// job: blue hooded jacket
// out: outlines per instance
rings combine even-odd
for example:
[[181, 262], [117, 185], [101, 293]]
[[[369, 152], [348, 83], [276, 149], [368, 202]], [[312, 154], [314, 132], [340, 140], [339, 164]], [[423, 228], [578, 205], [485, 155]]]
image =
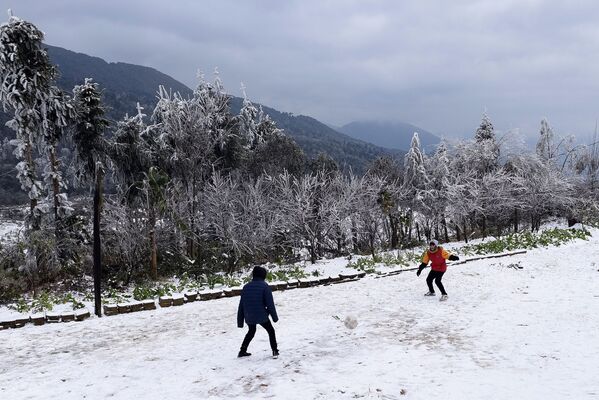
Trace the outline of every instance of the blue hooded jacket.
[[253, 280], [244, 286], [239, 305], [237, 319], [238, 327], [243, 328], [244, 320], [248, 324], [260, 324], [268, 321], [268, 315], [272, 317], [273, 322], [277, 322], [278, 318], [273, 298], [271, 289], [261, 276], [254, 276]]

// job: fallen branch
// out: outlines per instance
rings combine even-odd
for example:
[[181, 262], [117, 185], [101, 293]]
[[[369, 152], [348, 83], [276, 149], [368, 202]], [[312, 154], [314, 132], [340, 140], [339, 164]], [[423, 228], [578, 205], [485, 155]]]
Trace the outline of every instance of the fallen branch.
[[[510, 256], [527, 253], [526, 249], [507, 253], [503, 253], [487, 255], [478, 256], [458, 261], [449, 263], [446, 265], [451, 266], [462, 264], [473, 261], [490, 258], [498, 258]], [[408, 271], [414, 271], [419, 269], [419, 267], [414, 267], [412, 268], [407, 268], [379, 274], [376, 278], [391, 276], [400, 274], [400, 273]], [[431, 267], [428, 266], [424, 269]]]

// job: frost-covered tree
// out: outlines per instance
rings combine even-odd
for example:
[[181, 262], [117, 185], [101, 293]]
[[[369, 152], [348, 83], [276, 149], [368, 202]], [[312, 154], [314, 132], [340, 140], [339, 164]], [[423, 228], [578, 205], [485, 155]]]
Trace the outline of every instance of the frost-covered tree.
[[49, 161], [44, 173], [46, 184], [48, 188], [48, 197], [50, 197], [53, 204], [54, 223], [56, 224], [56, 231], [58, 236], [58, 227], [60, 219], [70, 214], [73, 210], [66, 194], [67, 185], [62, 176], [60, 156], [58, 153], [58, 146], [59, 142], [64, 135], [65, 128], [74, 122], [76, 113], [74, 107], [70, 98], [58, 88], [52, 85], [46, 109], [47, 111], [47, 127], [43, 132], [43, 144]]
[[557, 150], [554, 144], [554, 136], [553, 131], [548, 122], [544, 117], [541, 121], [540, 134], [539, 139], [536, 145], [536, 153], [540, 159], [547, 161], [551, 161], [557, 156], [556, 152]]
[[207, 184], [204, 191], [203, 211], [203, 235], [212, 251], [214, 257], [218, 260], [225, 260], [229, 273], [234, 271], [237, 262], [243, 255], [252, 252], [243, 235], [250, 233], [244, 227], [242, 202], [240, 200], [243, 196], [243, 192], [239, 187], [238, 183], [233, 180], [230, 175], [224, 176], [217, 172]]
[[17, 176], [24, 190], [28, 192], [30, 203], [29, 223], [32, 229], [36, 230], [40, 228], [41, 218], [44, 212], [39, 206], [43, 195], [43, 187], [37, 176], [34, 151], [36, 146], [40, 144], [42, 132], [48, 128], [47, 113], [51, 88], [56, 76], [56, 70], [50, 62], [47, 52], [42, 46], [44, 34], [33, 24], [11, 16], [8, 22], [0, 25], [0, 99], [5, 111], [9, 109], [14, 111], [14, 117], [6, 124], [17, 133], [13, 143], [15, 147], [15, 154], [21, 161], [17, 165]]
[[495, 134], [494, 127], [488, 115], [484, 113], [480, 124], [475, 133], [475, 141], [480, 143], [486, 140], [495, 140]]
[[[411, 237], [411, 229], [414, 212], [420, 211], [424, 208], [426, 192], [429, 182], [425, 167], [425, 157], [421, 150], [419, 135], [415, 132], [412, 139], [410, 148], [404, 158], [404, 177], [402, 187], [402, 191], [410, 208], [410, 230], [407, 236]], [[416, 225], [417, 230], [419, 233], [419, 226]]]
[[384, 219], [384, 214], [379, 206], [380, 194], [385, 185], [384, 180], [376, 177], [372, 177], [360, 180], [361, 187], [356, 199], [357, 217], [357, 229], [358, 247], [369, 252], [374, 258], [376, 255], [376, 250], [381, 246], [383, 241], [381, 236]]
[[280, 209], [275, 186], [276, 181], [268, 175], [262, 175], [254, 181], [246, 180], [242, 183], [242, 195], [238, 199], [241, 212], [240, 218], [241, 222], [239, 236], [243, 238], [246, 245], [250, 250], [250, 254], [256, 261], [274, 261], [280, 255], [285, 253], [284, 239], [287, 228], [284, 222], [284, 217]]
[[328, 216], [332, 211], [329, 203], [324, 201], [326, 191], [329, 178], [328, 174], [320, 172], [316, 174], [308, 174], [295, 178], [286, 173], [278, 176], [278, 184], [280, 188], [282, 205], [282, 212], [287, 216], [287, 220], [291, 234], [300, 240], [301, 247], [307, 247], [310, 253], [310, 260], [313, 264], [322, 253], [323, 237], [327, 235], [334, 226], [330, 225], [333, 220]]
[[428, 179], [425, 168], [425, 159], [421, 149], [418, 132], [414, 132], [410, 148], [404, 158], [404, 176], [403, 185], [411, 190], [415, 196], [418, 189], [424, 189], [428, 182]]
[[458, 241], [462, 236], [467, 243], [470, 236], [469, 228], [468, 227], [471, 222], [472, 216], [481, 211], [481, 207], [478, 200], [480, 189], [480, 179], [477, 178], [473, 171], [469, 170], [462, 170], [452, 167], [452, 180], [447, 188], [447, 215], [451, 217]]
[[202, 78], [190, 99], [184, 99], [178, 94], [172, 94], [161, 88], [159, 92], [159, 100], [153, 113], [151, 129], [157, 139], [156, 143], [164, 166], [164, 171], [173, 179], [174, 193], [180, 200], [180, 206], [177, 211], [180, 220], [184, 225], [181, 231], [185, 236], [188, 257], [194, 258], [199, 255], [199, 243], [201, 219], [200, 194], [213, 173], [221, 168], [234, 166], [238, 161], [232, 159], [236, 154], [234, 150], [236, 141], [235, 124], [229, 108], [230, 96], [225, 93], [220, 80], [217, 75], [213, 83], [209, 83]]
[[239, 126], [239, 133], [245, 147], [250, 148], [254, 148], [263, 141], [261, 134], [258, 129], [259, 122], [258, 118], [260, 114], [258, 110], [248, 98], [244, 86], [242, 86], [242, 90], [244, 98], [243, 103], [238, 116], [237, 119]]
[[[445, 241], [449, 241], [449, 236], [445, 216], [448, 198], [448, 193], [447, 189], [452, 179], [449, 169], [450, 163], [446, 142], [442, 141], [438, 146], [434, 154], [427, 159], [426, 165], [427, 175], [429, 179], [429, 185], [427, 188], [428, 195], [426, 197], [426, 201], [425, 205], [427, 209], [426, 213], [431, 215], [431, 219], [435, 229], [435, 237], [439, 238], [439, 224], [443, 229]], [[433, 226], [430, 226], [428, 235], [430, 238]]]
[[383, 213], [388, 218], [383, 225], [389, 239], [389, 247], [393, 249], [398, 247], [401, 238], [403, 240], [403, 223], [406, 219], [406, 211], [402, 206], [402, 198], [404, 198], [402, 191], [402, 181], [403, 177], [401, 169], [398, 163], [392, 158], [388, 156], [376, 158], [369, 167], [366, 173], [366, 178], [376, 178], [380, 179], [385, 183], [379, 195], [378, 203]]
[[73, 130], [72, 139], [75, 146], [75, 161], [78, 166], [77, 171], [77, 178], [79, 182], [94, 186], [93, 207], [93, 252], [94, 274], [95, 309], [96, 315], [101, 316], [101, 250], [102, 252], [100, 229], [103, 184], [107, 147], [104, 135], [109, 123], [105, 116], [105, 109], [102, 103], [99, 85], [88, 78], [83, 85], [76, 86], [73, 90], [73, 105], [76, 112], [75, 125]]
[[159, 211], [163, 210], [166, 202], [165, 189], [169, 179], [163, 169], [166, 162], [161, 158], [168, 151], [160, 146], [159, 132], [155, 125], [147, 126], [144, 120], [143, 108], [138, 105], [138, 113], [133, 117], [127, 117], [118, 123], [112, 140], [110, 156], [115, 174], [121, 185], [120, 190], [124, 192], [124, 197], [131, 208], [142, 208], [146, 213], [145, 218], [146, 222], [149, 253], [149, 274], [152, 279], [158, 278], [156, 226]]
[[481, 177], [485, 174], [496, 170], [499, 166], [499, 159], [500, 151], [496, 138], [494, 127], [486, 113], [484, 113], [480, 124], [476, 131], [474, 140], [474, 144], [472, 144], [474, 157], [472, 158], [470, 167], [476, 171], [479, 177]]
[[574, 202], [572, 186], [559, 170], [547, 164], [535, 154], [526, 154], [510, 158], [508, 163], [509, 173], [514, 176], [513, 183], [514, 190], [518, 195], [516, 200], [522, 213], [529, 216], [532, 231], [540, 229], [543, 218], [552, 215], [567, 215]]

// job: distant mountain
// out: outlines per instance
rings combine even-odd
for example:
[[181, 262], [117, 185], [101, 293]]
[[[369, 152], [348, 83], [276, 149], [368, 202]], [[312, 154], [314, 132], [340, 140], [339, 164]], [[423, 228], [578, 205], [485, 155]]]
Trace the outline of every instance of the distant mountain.
[[136, 113], [136, 105], [138, 101], [144, 108], [146, 113], [150, 114], [156, 102], [156, 93], [160, 85], [175, 92], [179, 92], [185, 96], [191, 95], [192, 90], [185, 85], [165, 74], [153, 68], [120, 62], [109, 63], [100, 58], [78, 53], [58, 47], [46, 45], [51, 60], [59, 69], [58, 85], [64, 90], [71, 93], [74, 86], [83, 83], [85, 77], [91, 77], [98, 83], [103, 90], [104, 101], [109, 107], [109, 116], [116, 121], [122, 119], [126, 113], [131, 114]]
[[[156, 103], [156, 92], [159, 85], [185, 96], [192, 95], [192, 90], [171, 77], [152, 68], [126, 63], [108, 63], [99, 57], [94, 57], [53, 46], [47, 46], [50, 57], [53, 63], [57, 64], [60, 71], [59, 85], [66, 90], [72, 90], [73, 86], [82, 82], [85, 77], [92, 77], [104, 90], [104, 101], [111, 107], [110, 116], [116, 120], [121, 119], [125, 113], [133, 114], [138, 101], [149, 115]], [[313, 118], [301, 115], [297, 116], [276, 110], [267, 106], [263, 106], [264, 111], [290, 136], [294, 139], [309, 157], [316, 157], [320, 151], [326, 153], [338, 162], [341, 166], [350, 167], [357, 172], [363, 172], [367, 163], [383, 153], [401, 157], [403, 153], [396, 150], [382, 148], [338, 132]], [[231, 101], [231, 109], [233, 113], [238, 113], [242, 105], [242, 99], [234, 96]]]
[[[156, 95], [159, 85], [188, 97], [193, 91], [184, 84], [153, 68], [120, 62], [110, 63], [100, 58], [78, 53], [55, 46], [46, 45], [51, 60], [59, 69], [58, 85], [70, 94], [74, 86], [83, 83], [86, 77], [93, 78], [102, 88], [104, 101], [108, 108], [108, 117], [115, 121], [120, 120], [127, 114], [132, 115], [137, 112], [136, 107], [138, 102], [143, 106], [146, 114], [151, 115], [157, 100]], [[281, 112], [266, 106], [262, 107], [286, 134], [293, 138], [309, 157], [315, 157], [322, 152], [328, 154], [344, 169], [350, 168], [357, 173], [363, 173], [369, 162], [381, 155], [390, 155], [399, 158], [403, 157], [404, 152], [377, 146], [339, 132], [311, 117]], [[19, 185], [13, 173], [14, 165], [6, 159], [0, 166], [0, 204], [6, 202], [6, 198], [12, 196], [20, 197]], [[11, 118], [7, 114], [0, 112], [0, 143], [5, 138], [14, 138], [14, 132], [5, 127], [4, 123]], [[237, 114], [242, 104], [242, 98], [233, 97], [231, 101], [231, 111]]]
[[364, 140], [379, 146], [407, 151], [410, 147], [412, 138], [414, 132], [418, 132], [422, 147], [428, 150], [432, 150], [440, 142], [440, 138], [433, 134], [423, 129], [408, 123], [400, 122], [360, 121], [356, 121], [342, 126], [339, 131], [357, 139]]

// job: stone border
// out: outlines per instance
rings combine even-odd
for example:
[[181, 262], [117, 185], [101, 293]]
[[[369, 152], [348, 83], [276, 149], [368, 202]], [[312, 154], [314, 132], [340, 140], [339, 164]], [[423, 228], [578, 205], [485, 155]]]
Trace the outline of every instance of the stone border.
[[0, 321], [0, 330], [12, 328], [20, 328], [31, 322], [35, 326], [43, 325], [47, 323], [72, 322], [73, 321], [82, 321], [90, 317], [90, 311], [86, 309], [80, 309], [74, 311], [56, 312], [38, 313], [25, 317], [25, 316], [7, 320]]
[[[214, 300], [222, 298], [241, 296], [242, 286], [229, 288], [208, 290], [198, 292], [187, 292], [170, 296], [162, 296], [157, 299], [152, 299], [123, 303], [103, 305], [104, 316], [110, 316], [148, 310], [157, 310], [157, 304], [162, 308], [180, 306], [188, 302]], [[86, 309], [72, 311], [40, 313], [4, 321], [0, 321], [0, 330], [22, 327], [26, 324], [31, 323], [36, 326], [51, 323], [82, 321], [90, 317], [90, 311]], [[272, 291], [281, 291], [299, 288], [305, 288], [357, 281], [366, 276], [366, 272], [359, 271], [350, 273], [344, 273], [336, 276], [316, 277], [270, 282], [268, 284]]]

